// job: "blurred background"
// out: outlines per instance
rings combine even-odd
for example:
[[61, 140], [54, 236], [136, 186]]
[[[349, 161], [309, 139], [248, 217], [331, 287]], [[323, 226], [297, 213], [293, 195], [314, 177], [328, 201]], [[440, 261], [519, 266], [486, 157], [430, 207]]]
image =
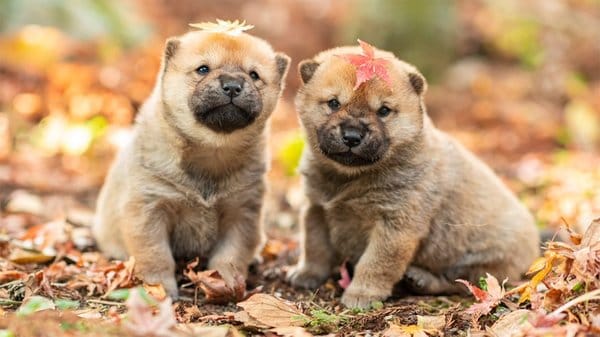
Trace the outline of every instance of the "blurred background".
[[165, 38], [189, 31], [188, 23], [238, 18], [256, 26], [250, 33], [265, 39], [294, 59], [284, 96], [274, 114], [271, 141], [273, 161], [267, 219], [273, 236], [295, 227], [301, 195], [296, 168], [303, 144], [293, 105], [293, 95], [298, 86], [297, 63], [322, 50], [342, 44], [355, 44], [358, 37], [417, 66], [431, 83], [427, 98], [428, 110], [438, 127], [452, 134], [494, 168], [535, 214], [540, 226], [556, 227], [566, 223], [583, 229], [600, 211], [600, 0], [408, 1], [380, 0], [206, 0], [198, 1], [134, 0], [122, 1], [100, 0], [0, 0], [0, 213], [0, 229], [21, 228], [62, 217], [89, 219], [99, 187], [116, 152], [128, 138], [136, 112], [153, 87]]

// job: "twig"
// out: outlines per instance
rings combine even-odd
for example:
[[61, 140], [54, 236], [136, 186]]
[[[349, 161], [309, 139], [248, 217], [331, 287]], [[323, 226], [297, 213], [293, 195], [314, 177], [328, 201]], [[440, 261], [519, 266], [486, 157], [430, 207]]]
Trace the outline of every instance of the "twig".
[[121, 302], [108, 301], [104, 300], [94, 299], [87, 299], [86, 302], [91, 303], [107, 305], [116, 306], [125, 306], [125, 304]]
[[8, 299], [0, 299], [0, 305], [17, 305], [22, 304], [22, 301], [16, 301]]

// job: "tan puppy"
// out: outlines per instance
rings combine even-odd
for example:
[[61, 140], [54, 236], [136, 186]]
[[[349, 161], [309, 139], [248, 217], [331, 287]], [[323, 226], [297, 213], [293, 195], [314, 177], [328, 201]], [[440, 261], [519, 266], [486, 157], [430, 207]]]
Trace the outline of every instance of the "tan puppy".
[[304, 211], [302, 224], [303, 238], [299, 263], [287, 275], [293, 285], [312, 288], [326, 280], [333, 268], [347, 258], [355, 267], [352, 282], [343, 294], [342, 303], [352, 307], [366, 307], [373, 301], [387, 299], [395, 284], [405, 277], [418, 292], [432, 294], [458, 292], [461, 286], [454, 282], [460, 277], [474, 282], [487, 272], [501, 278], [519, 279], [538, 253], [538, 235], [532, 216], [490, 169], [451, 137], [435, 128], [425, 111], [424, 98], [426, 83], [422, 75], [412, 66], [395, 58], [393, 54], [376, 50], [375, 57], [388, 60], [386, 67], [390, 80], [390, 87], [380, 77], [374, 77], [353, 90], [357, 78], [355, 66], [337, 54], [360, 54], [360, 49], [346, 47], [326, 51], [309, 60], [300, 63], [299, 70], [304, 84], [297, 95], [296, 104], [308, 141], [301, 167], [309, 203]]
[[237, 35], [200, 31], [195, 31], [167, 41], [162, 64], [154, 91], [141, 109], [136, 121], [133, 140], [119, 155], [107, 178], [99, 197], [93, 232], [101, 250], [115, 258], [135, 257], [137, 271], [147, 283], [162, 283], [171, 296], [177, 296], [178, 289], [174, 275], [176, 258], [208, 257], [208, 267], [219, 271], [229, 285], [234, 286], [237, 275], [244, 275], [262, 241], [261, 213], [268, 160], [266, 152], [267, 123], [282, 91], [290, 57], [280, 53], [275, 53], [267, 42], [244, 33]]

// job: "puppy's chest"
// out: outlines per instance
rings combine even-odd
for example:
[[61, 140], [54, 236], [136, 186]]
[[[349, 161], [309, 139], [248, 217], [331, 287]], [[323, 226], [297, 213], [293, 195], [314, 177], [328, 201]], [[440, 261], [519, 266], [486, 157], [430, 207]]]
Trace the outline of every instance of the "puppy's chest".
[[349, 259], [350, 262], [356, 263], [367, 246], [371, 230], [373, 229], [375, 222], [370, 213], [362, 207], [360, 199], [355, 199], [337, 202], [325, 206], [325, 215], [330, 237], [330, 241], [340, 259]]
[[174, 257], [187, 259], [199, 256], [206, 256], [214, 246], [218, 239], [219, 215], [218, 210], [214, 207], [204, 207], [200, 205], [190, 206], [181, 206], [181, 204], [173, 215], [174, 219], [171, 231], [171, 245]]

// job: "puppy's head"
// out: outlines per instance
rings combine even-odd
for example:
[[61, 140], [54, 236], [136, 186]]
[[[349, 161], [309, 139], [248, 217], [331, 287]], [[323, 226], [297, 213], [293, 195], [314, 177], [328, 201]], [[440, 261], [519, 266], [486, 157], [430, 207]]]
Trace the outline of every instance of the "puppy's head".
[[400, 150], [414, 142], [421, 134], [424, 119], [423, 96], [426, 89], [426, 83], [422, 75], [412, 66], [396, 58], [389, 52], [375, 50], [375, 57], [388, 60], [385, 66], [390, 79], [390, 86], [379, 77], [372, 78], [355, 89], [357, 76], [355, 66], [338, 55], [349, 54], [361, 54], [361, 49], [352, 47], [343, 47], [322, 52], [313, 59], [305, 60], [299, 64], [299, 70], [303, 85], [296, 98], [296, 106], [310, 144], [315, 153], [340, 170], [350, 172], [361, 171], [382, 164]]
[[161, 99], [164, 105], [165, 117], [169, 123], [190, 138], [203, 140], [223, 138], [230, 134], [250, 129], [263, 128], [267, 119], [273, 110], [281, 93], [289, 64], [289, 57], [281, 53], [274, 52], [270, 45], [262, 39], [243, 33], [237, 35], [200, 31], [194, 31], [180, 37], [167, 39], [160, 78]]

